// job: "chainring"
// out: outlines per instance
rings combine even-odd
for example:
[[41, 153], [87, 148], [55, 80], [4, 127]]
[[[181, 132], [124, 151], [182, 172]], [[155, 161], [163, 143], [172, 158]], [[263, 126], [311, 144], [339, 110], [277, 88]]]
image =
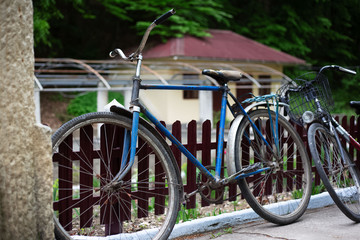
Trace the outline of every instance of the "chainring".
[[[197, 176], [197, 182], [196, 182], [198, 190], [199, 193], [202, 198], [203, 199], [209, 203], [219, 203], [223, 201], [224, 191], [224, 185], [217, 186], [215, 187], [207, 177], [207, 176], [200, 172]], [[205, 168], [211, 172], [215, 172], [215, 167], [213, 166], [206, 166]]]

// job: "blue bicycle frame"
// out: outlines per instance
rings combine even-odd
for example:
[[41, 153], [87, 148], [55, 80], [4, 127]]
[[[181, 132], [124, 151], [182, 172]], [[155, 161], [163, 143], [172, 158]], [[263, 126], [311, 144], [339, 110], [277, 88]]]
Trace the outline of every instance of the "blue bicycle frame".
[[[222, 162], [225, 124], [226, 110], [226, 106], [228, 106], [233, 115], [235, 115], [228, 101], [228, 94], [232, 98], [239, 108], [242, 114], [247, 117], [255, 131], [261, 136], [263, 142], [272, 150], [270, 145], [263, 136], [260, 131], [233, 94], [229, 90], [227, 83], [223, 86], [197, 86], [175, 85], [141, 85], [140, 70], [142, 59], [141, 54], [137, 60], [136, 73], [133, 79], [133, 85], [131, 101], [131, 109], [133, 113], [131, 136], [129, 138], [129, 132], [126, 132], [124, 139], [123, 157], [119, 173], [115, 176], [114, 181], [118, 181], [124, 177], [131, 168], [134, 162], [136, 151], [137, 136], [139, 120], [139, 113], [143, 112], [148, 119], [188, 158], [198, 169], [212, 181], [216, 183], [220, 183], [220, 175]], [[149, 90], [184, 90], [207, 91], [218, 91], [222, 92], [221, 107], [220, 121], [217, 150], [215, 172], [215, 176], [199, 161], [172, 135], [170, 131], [165, 128], [156, 117], [151, 114], [139, 101], [139, 93], [140, 89]], [[236, 180], [259, 173], [270, 169], [267, 166], [266, 168], [259, 169], [251, 173], [241, 174], [236, 173], [228, 178]], [[130, 153], [130, 159], [128, 163], [127, 160], [128, 153]]]

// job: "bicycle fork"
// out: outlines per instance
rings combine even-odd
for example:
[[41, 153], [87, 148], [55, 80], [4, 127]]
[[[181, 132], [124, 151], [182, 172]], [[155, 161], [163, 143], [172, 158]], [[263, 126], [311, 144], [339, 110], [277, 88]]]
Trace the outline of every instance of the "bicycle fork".
[[[141, 107], [139, 100], [139, 94], [141, 82], [140, 75], [142, 59], [142, 55], [140, 53], [137, 59], [136, 72], [133, 78], [133, 85], [132, 92], [131, 96], [130, 109], [133, 114], [132, 121], [131, 133], [125, 129], [124, 138], [123, 150], [120, 170], [110, 183], [119, 183], [125, 176], [129, 172], [133, 165], [135, 160], [136, 150], [136, 146], [138, 135], [139, 118]], [[128, 159], [129, 156], [129, 161]]]

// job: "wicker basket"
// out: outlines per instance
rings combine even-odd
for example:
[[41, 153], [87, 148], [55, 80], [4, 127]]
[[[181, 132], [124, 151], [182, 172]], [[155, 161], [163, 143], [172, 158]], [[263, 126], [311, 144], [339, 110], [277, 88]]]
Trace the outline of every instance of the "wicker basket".
[[[315, 119], [321, 118], [325, 113], [329, 113], [333, 109], [334, 104], [328, 80], [324, 74], [318, 74], [314, 72], [310, 72], [300, 76], [292, 82], [287, 84], [283, 86], [278, 90], [278, 94], [280, 98], [280, 101], [284, 102], [290, 106], [286, 109], [290, 118], [296, 123], [303, 126], [302, 116], [305, 111], [311, 111], [314, 115]], [[320, 104], [321, 108], [320, 112], [316, 104], [317, 99]]]

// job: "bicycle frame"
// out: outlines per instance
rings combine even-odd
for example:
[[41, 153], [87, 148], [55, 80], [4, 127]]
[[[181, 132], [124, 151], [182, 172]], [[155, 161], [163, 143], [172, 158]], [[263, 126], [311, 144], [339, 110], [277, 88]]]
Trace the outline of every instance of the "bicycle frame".
[[[356, 148], [356, 149], [360, 151], [360, 143], [355, 140], [334, 118], [331, 118], [331, 122], [334, 127], [338, 133], [342, 136], [345, 141]], [[335, 137], [338, 138], [338, 136]]]
[[[142, 57], [141, 53], [137, 59], [136, 72], [135, 76], [133, 78], [133, 85], [130, 109], [133, 113], [132, 130], [130, 139], [128, 131], [125, 135], [124, 142], [122, 165], [119, 172], [115, 177], [113, 181], [119, 181], [128, 173], [134, 162], [136, 151], [137, 134], [139, 121], [139, 113], [141, 112], [172, 142], [197, 168], [212, 181], [219, 184], [223, 153], [223, 149], [226, 109], [227, 105], [234, 117], [235, 115], [228, 101], [228, 94], [238, 106], [241, 112], [250, 122], [253, 128], [258, 132], [267, 147], [268, 147], [272, 150], [270, 145], [262, 135], [260, 131], [255, 124], [250, 118], [245, 110], [235, 97], [230, 91], [226, 84], [223, 86], [212, 86], [166, 85], [153, 85], [141, 84], [140, 71], [142, 61]], [[217, 150], [215, 170], [215, 176], [183, 146], [160, 122], [157, 118], [150, 113], [139, 101], [139, 93], [140, 89], [149, 90], [184, 90], [207, 91], [218, 91], [222, 92], [221, 107], [220, 121]], [[269, 167], [259, 169], [251, 173], [242, 174], [236, 173], [227, 178], [230, 181], [250, 176], [269, 169]], [[127, 155], [130, 151], [130, 159], [127, 164]]]

